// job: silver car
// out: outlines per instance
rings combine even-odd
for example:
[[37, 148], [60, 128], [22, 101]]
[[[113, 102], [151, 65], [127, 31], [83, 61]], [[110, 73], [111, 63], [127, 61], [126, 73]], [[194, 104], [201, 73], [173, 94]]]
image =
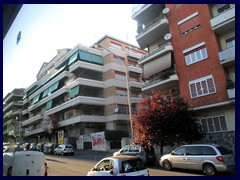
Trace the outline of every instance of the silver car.
[[101, 160], [88, 172], [87, 176], [149, 176], [149, 171], [140, 158], [135, 156], [123, 155], [117, 155], [119, 156], [106, 157]]
[[234, 155], [233, 155], [232, 151], [222, 146], [214, 144], [193, 144], [189, 145], [184, 145], [179, 147], [170, 153], [161, 157], [159, 162], [162, 167], [166, 170], [171, 170], [174, 168], [186, 169], [197, 170], [201, 170], [207, 175], [215, 175], [217, 171], [218, 172], [229, 171], [234, 171], [235, 165]]
[[61, 154], [63, 157], [65, 154], [69, 154], [74, 155], [74, 150], [72, 145], [70, 144], [62, 144], [60, 145], [56, 148], [54, 150], [54, 154]]

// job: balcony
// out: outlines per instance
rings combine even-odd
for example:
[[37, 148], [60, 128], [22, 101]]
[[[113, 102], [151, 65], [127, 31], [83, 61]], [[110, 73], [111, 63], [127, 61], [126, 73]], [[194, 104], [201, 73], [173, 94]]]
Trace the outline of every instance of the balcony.
[[143, 99], [142, 95], [132, 95], [132, 97], [130, 99], [131, 105], [133, 103], [137, 103], [142, 100], [143, 100]]
[[145, 55], [143, 54], [137, 53], [130, 50], [126, 52], [127, 57], [131, 57], [135, 59], [139, 59], [143, 57]]
[[155, 41], [156, 41], [156, 37], [161, 38], [159, 37], [164, 37], [168, 32], [169, 34], [169, 26], [168, 19], [165, 17], [161, 18], [158, 19], [158, 20], [148, 27], [145, 28], [147, 29], [143, 29], [136, 37], [136, 39], [140, 47], [143, 49], [147, 48], [147, 46]]
[[78, 61], [75, 63], [71, 66], [70, 65], [69, 72], [73, 73], [74, 72], [80, 68], [88, 69], [89, 71], [89, 69], [94, 71], [103, 72], [103, 66], [98, 65], [90, 63], [89, 63], [82, 61]]
[[58, 122], [58, 127], [62, 127], [74, 124], [81, 122], [94, 122], [92, 123], [96, 122], [97, 123], [102, 122], [106, 122], [105, 116], [101, 116], [87, 115], [80, 115], [78, 116], [77, 116], [61, 121]]
[[225, 11], [222, 13], [211, 19], [210, 21], [213, 32], [214, 30], [217, 34], [221, 34], [226, 32], [230, 30], [235, 28], [235, 7], [234, 7], [230, 9], [226, 11]]
[[220, 62], [223, 66], [227, 67], [235, 65], [235, 46], [232, 47], [227, 49], [226, 49], [220, 52], [219, 51], [219, 56]]
[[112, 114], [114, 115], [110, 115], [106, 117], [106, 121], [109, 122], [113, 121], [122, 120], [129, 121], [129, 115], [127, 114]]
[[104, 88], [104, 82], [102, 81], [95, 80], [83, 78], [77, 78], [77, 79], [73, 81], [73, 82], [68, 85], [69, 88], [72, 88], [78, 85], [82, 85], [87, 86], [99, 88]]
[[115, 95], [117, 96], [112, 96], [106, 97], [105, 103], [106, 105], [115, 104], [115, 103], [118, 104], [128, 104], [128, 101], [127, 96], [121, 95], [123, 96], [117, 95], [119, 96]]
[[22, 122], [22, 126], [25, 126], [36, 123], [38, 121], [43, 119], [43, 115], [42, 114], [38, 114], [38, 115], [32, 117], [27, 120], [26, 120]]
[[227, 92], [229, 99], [235, 99], [235, 88], [231, 89], [227, 89]]
[[39, 128], [31, 130], [25, 130], [25, 136], [30, 136], [36, 134], [38, 134], [44, 132], [46, 128], [40, 127], [42, 128]]
[[38, 90], [31, 95], [30, 95], [29, 99], [31, 100], [32, 99], [36, 96], [38, 95], [45, 90], [51, 86], [55, 83], [56, 83], [62, 79], [70, 76], [71, 73], [67, 71], [63, 71], [63, 72], [49, 82]]
[[179, 85], [177, 84], [179, 83], [177, 74], [172, 70], [168, 70], [170, 71], [166, 71], [166, 73], [162, 74], [160, 72], [160, 75], [156, 77], [152, 80], [149, 81], [143, 86], [142, 91], [148, 91], [150, 92], [153, 88], [160, 91], [165, 90], [172, 88]]
[[34, 104], [28, 108], [28, 112], [30, 112], [35, 109], [41, 106], [49, 101], [54, 99], [54, 98], [58, 97], [63, 94], [68, 93], [69, 93], [69, 89], [68, 87], [64, 87], [58, 90], [52, 94], [43, 99], [39, 102], [35, 104]]
[[79, 104], [94, 105], [104, 106], [105, 104], [105, 99], [103, 98], [95, 97], [83, 96], [79, 96], [74, 98], [70, 100], [69, 100], [64, 103], [52, 108], [53, 109], [51, 109], [47, 111], [46, 111], [45, 115], [50, 115], [57, 112], [61, 111], [70, 107], [75, 106]]
[[165, 42], [161, 44], [160, 44], [158, 49], [154, 50], [139, 60], [139, 63], [140, 65], [148, 62], [156, 58], [157, 57], [161, 56], [171, 51], [173, 51], [173, 47], [170, 41], [167, 41]]
[[144, 83], [135, 81], [129, 81], [129, 88], [140, 88], [141, 89], [143, 87]]
[[142, 68], [140, 66], [132, 64], [129, 64], [127, 68], [129, 72], [137, 73], [138, 74], [142, 74]]

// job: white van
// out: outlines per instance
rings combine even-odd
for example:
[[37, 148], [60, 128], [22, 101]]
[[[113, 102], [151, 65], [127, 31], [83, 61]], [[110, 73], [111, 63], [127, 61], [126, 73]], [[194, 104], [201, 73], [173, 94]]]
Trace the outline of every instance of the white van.
[[19, 151], [15, 152], [11, 152], [3, 153], [3, 176], [47, 176], [47, 165], [46, 161], [45, 156], [42, 152], [32, 151]]

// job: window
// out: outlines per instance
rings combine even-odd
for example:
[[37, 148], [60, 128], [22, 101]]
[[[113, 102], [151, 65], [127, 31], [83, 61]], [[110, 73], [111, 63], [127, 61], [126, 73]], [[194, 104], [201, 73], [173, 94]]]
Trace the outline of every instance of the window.
[[81, 86], [77, 86], [73, 88], [70, 90], [70, 97], [72, 98], [78, 95], [79, 91], [79, 87]]
[[121, 51], [121, 45], [114, 42], [111, 42], [110, 47], [117, 49], [120, 49]]
[[198, 12], [196, 12], [191, 15], [185, 18], [177, 23], [178, 25], [180, 34], [183, 35], [189, 32], [190, 32], [195, 29], [199, 27], [200, 25], [198, 14]]
[[226, 41], [225, 39], [227, 46], [227, 48], [231, 48], [231, 47], [235, 46], [235, 34], [227, 38], [226, 37]]
[[114, 63], [118, 64], [123, 65], [125, 62], [123, 57], [119, 57], [114, 55]]
[[123, 96], [127, 97], [127, 89], [125, 88], [117, 88], [116, 91], [116, 95], [119, 96]]
[[125, 73], [117, 71], [115, 71], [115, 79], [120, 80], [126, 80], [126, 76]]
[[173, 152], [172, 151], [172, 155], [185, 155], [186, 153], [186, 148], [185, 147], [181, 147], [177, 149]]
[[221, 13], [225, 11], [230, 8], [230, 4], [220, 4], [217, 9], [217, 12], [220, 13]]
[[66, 119], [72, 118], [74, 116], [74, 112], [72, 111], [70, 111], [66, 113]]
[[186, 65], [188, 65], [198, 62], [207, 58], [208, 58], [207, 50], [205, 46], [205, 42], [201, 42], [203, 43], [200, 43], [185, 50], [183, 52], [185, 56], [185, 61]]
[[191, 98], [195, 98], [207, 95], [212, 94], [216, 92], [215, 84], [212, 76], [210, 76], [212, 75], [208, 76], [198, 79], [194, 80], [189, 82], [189, 86], [191, 97]]
[[33, 98], [32, 104], [34, 104], [39, 101], [40, 94], [36, 96]]
[[203, 129], [204, 132], [208, 133], [212, 132], [216, 132], [227, 131], [228, 130], [227, 127], [225, 116], [221, 115], [222, 116], [216, 116], [212, 117], [202, 118], [200, 121], [202, 125]]

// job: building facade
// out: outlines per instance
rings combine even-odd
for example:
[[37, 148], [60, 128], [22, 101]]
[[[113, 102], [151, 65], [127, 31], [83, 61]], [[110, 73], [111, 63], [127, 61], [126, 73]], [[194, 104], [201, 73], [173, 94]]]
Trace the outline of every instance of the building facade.
[[23, 111], [22, 115], [24, 120], [21, 126], [25, 128], [25, 135], [29, 142], [49, 142], [58, 143], [58, 136], [60, 132], [64, 137], [64, 141], [83, 149], [97, 149], [104, 150], [121, 147], [121, 141], [113, 142], [106, 142], [103, 131], [107, 130], [112, 131], [124, 131], [128, 133], [127, 137], [128, 141], [131, 137], [131, 128], [129, 108], [141, 99], [141, 88], [143, 84], [141, 80], [142, 69], [138, 67], [138, 61], [146, 52], [133, 45], [110, 36], [106, 35], [98, 41], [91, 47], [86, 47], [79, 44], [72, 49], [64, 49], [58, 50], [58, 54], [49, 62], [43, 64], [37, 76], [37, 81], [25, 90], [25, 94], [23, 98]]
[[11, 92], [6, 95], [3, 100], [3, 141], [6, 142], [12, 141], [13, 142], [17, 141], [18, 142], [22, 140], [23, 136], [23, 131], [21, 127], [22, 117], [22, 112], [23, 104], [22, 100], [24, 93], [24, 89], [20, 88], [19, 89], [15, 89]]
[[143, 66], [143, 75], [146, 85], [141, 89], [148, 94], [150, 89], [155, 89], [166, 92], [172, 89], [184, 99], [189, 105], [189, 107], [197, 111], [199, 115], [199, 120], [206, 134], [204, 142], [223, 144], [235, 151], [235, 74], [235, 4], [229, 4], [141, 4], [133, 6], [133, 12], [132, 17], [138, 23], [136, 40], [141, 48], [147, 48], [149, 54], [138, 61]]

